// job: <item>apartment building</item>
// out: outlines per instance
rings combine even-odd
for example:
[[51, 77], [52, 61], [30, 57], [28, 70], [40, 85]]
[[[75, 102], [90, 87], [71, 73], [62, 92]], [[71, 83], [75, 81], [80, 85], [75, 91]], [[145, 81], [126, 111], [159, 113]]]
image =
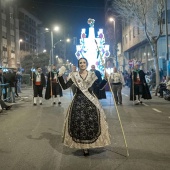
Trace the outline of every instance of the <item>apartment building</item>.
[[19, 25], [17, 17], [17, 8], [12, 0], [4, 1], [6, 0], [0, 0], [0, 66], [3, 67], [10, 67], [12, 68], [17, 67], [17, 63], [19, 59], [18, 53], [18, 43], [17, 43], [19, 39]]
[[22, 60], [26, 55], [36, 55], [42, 53], [45, 48], [45, 32], [43, 27], [42, 26], [42, 22], [33, 15], [26, 10], [22, 8], [19, 8], [18, 12], [19, 24], [19, 37], [20, 55]]
[[[129, 64], [133, 59], [140, 61], [142, 64], [142, 69], [146, 71], [156, 68], [154, 66], [154, 59], [152, 55], [152, 52], [151, 47], [149, 44], [142, 26], [141, 28], [139, 23], [133, 24], [135, 23], [129, 20], [124, 20], [126, 21], [122, 21], [122, 51], [124, 58], [124, 69], [127, 70], [129, 69]], [[163, 33], [159, 39], [158, 42], [157, 49], [159, 60], [159, 68], [162, 68], [165, 72], [166, 75], [167, 66], [166, 55], [166, 46], [165, 27], [165, 23], [163, 26]], [[170, 28], [170, 10], [168, 10], [168, 27]], [[170, 9], [170, 1], [168, 1], [168, 9]], [[159, 25], [158, 24], [157, 27], [154, 29], [157, 30], [159, 29]], [[167, 31], [170, 33], [170, 29]]]
[[[126, 19], [127, 20], [122, 20], [122, 31], [121, 29], [122, 34], [118, 34], [122, 36], [122, 38], [120, 42], [118, 39], [117, 44], [118, 49], [117, 53], [119, 65], [119, 69], [122, 71], [127, 70], [129, 70], [131, 61], [134, 59], [142, 62], [142, 68], [146, 71], [151, 69], [154, 68], [154, 60], [152, 55], [152, 51], [142, 27], [140, 27], [139, 23], [134, 24], [134, 22]], [[164, 23], [163, 30], [163, 35], [159, 38], [158, 43], [158, 48], [157, 50], [159, 58], [159, 67], [166, 71], [167, 67], [166, 54], [166, 44], [165, 29], [165, 25]], [[107, 18], [111, 15], [116, 14], [116, 5], [114, 8], [112, 5], [113, 0], [105, 0], [105, 13], [106, 23], [108, 23]], [[168, 13], [168, 28], [169, 28], [168, 32], [170, 33], [170, 1], [167, 1]], [[170, 43], [170, 37], [169, 39], [169, 45]], [[120, 28], [115, 28], [118, 29]]]
[[16, 2], [13, 0], [0, 0], [0, 13], [1, 11], [0, 20], [0, 66], [3, 67], [16, 68], [20, 68], [21, 66], [21, 61], [26, 55], [42, 53], [45, 48], [45, 44], [44, 29], [40, 20], [39, 20], [33, 15], [24, 9], [23, 8], [19, 9], [18, 8]]

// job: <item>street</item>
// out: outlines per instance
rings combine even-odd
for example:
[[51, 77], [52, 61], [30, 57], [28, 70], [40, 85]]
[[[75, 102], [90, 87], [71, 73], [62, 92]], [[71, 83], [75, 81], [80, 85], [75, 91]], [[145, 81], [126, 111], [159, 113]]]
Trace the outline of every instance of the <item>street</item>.
[[153, 99], [151, 100], [143, 100], [143, 104], [137, 105], [133, 105], [133, 101], [129, 101], [129, 88], [125, 87], [122, 91], [123, 97], [123, 105], [118, 105], [117, 107], [119, 111], [126, 138], [130, 157], [126, 157], [126, 149], [119, 121], [113, 100], [110, 92], [107, 92], [107, 99], [101, 100], [102, 107], [103, 107], [106, 114], [106, 118], [109, 125], [109, 130], [111, 137], [111, 145], [104, 148], [90, 149], [90, 156], [84, 157], [81, 150], [67, 148], [62, 143], [62, 131], [64, 119], [68, 105], [71, 102], [72, 96], [70, 89], [64, 91], [61, 106], [55, 105], [51, 105], [51, 100], [44, 100], [42, 105], [33, 106], [32, 101], [32, 92], [31, 88], [24, 88], [20, 94], [21, 98], [17, 99], [17, 103], [13, 105], [12, 109], [7, 111], [6, 110], [0, 113], [0, 170], [170, 170], [170, 102], [156, 96], [152, 95]]

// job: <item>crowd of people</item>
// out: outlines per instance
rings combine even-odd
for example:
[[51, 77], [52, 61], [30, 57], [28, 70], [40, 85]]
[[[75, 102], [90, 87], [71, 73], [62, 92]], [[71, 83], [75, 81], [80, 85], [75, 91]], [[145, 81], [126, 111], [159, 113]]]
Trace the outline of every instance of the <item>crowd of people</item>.
[[22, 77], [20, 72], [17, 71], [17, 69], [9, 69], [5, 72], [4, 73], [2, 68], [0, 68], [0, 114], [4, 109], [7, 110], [11, 109], [12, 106], [11, 103], [15, 103], [15, 98], [20, 96], [17, 94], [20, 93], [21, 93], [21, 81]]
[[[151, 70], [144, 73], [145, 74], [145, 78], [147, 86], [148, 86], [149, 90], [151, 93], [156, 91], [156, 96], [158, 92], [158, 97], [163, 98], [167, 100], [170, 100], [170, 93], [169, 89], [170, 91], [169, 82], [168, 84], [170, 77], [164, 75], [164, 73], [162, 67], [159, 71], [160, 84], [157, 87], [156, 84], [156, 73], [154, 69], [151, 69]], [[124, 78], [125, 84], [125, 86], [129, 87], [130, 89], [131, 85], [131, 71], [127, 72], [129, 71], [125, 71], [122, 73]]]

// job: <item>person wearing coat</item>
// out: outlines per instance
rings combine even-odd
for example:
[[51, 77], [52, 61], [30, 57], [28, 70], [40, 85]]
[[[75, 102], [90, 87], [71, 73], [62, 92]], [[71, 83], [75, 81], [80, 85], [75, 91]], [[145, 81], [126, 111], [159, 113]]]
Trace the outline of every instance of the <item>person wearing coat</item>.
[[117, 71], [117, 69], [118, 68], [114, 67], [114, 72], [110, 74], [109, 80], [110, 79], [111, 86], [114, 96], [116, 104], [120, 103], [118, 104], [122, 105], [122, 97], [121, 90], [122, 92], [122, 87], [126, 85], [125, 84], [124, 78], [121, 72]]
[[46, 85], [46, 82], [44, 74], [41, 72], [41, 68], [39, 67], [37, 67], [36, 72], [33, 73], [33, 79], [32, 77], [33, 85], [33, 94], [34, 92], [33, 105], [36, 106], [37, 104], [37, 99], [39, 96], [39, 104], [42, 105], [42, 100], [43, 96], [42, 92], [43, 94], [43, 89]]
[[100, 72], [101, 71], [96, 70], [95, 65], [92, 65], [91, 67], [91, 71], [94, 72], [98, 79], [94, 82], [93, 86], [92, 86], [94, 94], [95, 94], [98, 99], [106, 99], [106, 97], [105, 88], [101, 89], [99, 89], [99, 86], [102, 81], [102, 76]]
[[142, 69], [141, 71], [140, 68], [139, 70], [140, 64], [138, 63], [136, 63], [130, 77], [131, 79], [130, 96], [130, 100], [134, 101], [135, 103], [135, 105], [137, 105], [141, 103], [142, 103], [142, 98], [145, 99], [150, 99], [152, 98], [147, 84], [145, 78], [145, 74]]
[[[15, 91], [16, 79], [16, 75], [15, 71], [12, 70], [12, 69], [9, 69], [7, 73], [6, 74], [5, 73], [6, 83], [9, 83], [9, 85], [7, 89], [7, 95], [8, 101], [13, 102], [11, 103], [15, 103]], [[17, 68], [14, 69], [15, 70]]]
[[61, 101], [60, 97], [63, 96], [62, 91], [62, 89], [59, 83], [58, 78], [58, 72], [55, 65], [54, 64], [52, 71], [49, 72], [47, 78], [47, 85], [46, 89], [45, 98], [47, 100], [51, 98], [52, 98], [53, 104], [54, 106], [56, 103], [56, 98], [58, 101], [58, 105], [62, 104], [61, 103]]

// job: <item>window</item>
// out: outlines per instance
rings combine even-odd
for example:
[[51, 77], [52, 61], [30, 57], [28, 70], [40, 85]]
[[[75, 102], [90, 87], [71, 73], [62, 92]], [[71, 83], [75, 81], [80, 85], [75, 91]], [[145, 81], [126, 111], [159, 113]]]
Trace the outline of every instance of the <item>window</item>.
[[3, 51], [7, 51], [7, 47], [5, 46], [3, 46]]
[[19, 12], [19, 17], [20, 19], [24, 19], [24, 14], [21, 12]]
[[25, 50], [25, 43], [24, 42], [20, 44], [20, 50], [26, 51]]
[[26, 14], [25, 17], [25, 22], [29, 24], [29, 18]]
[[6, 27], [6, 20], [2, 19], [2, 25]]
[[15, 37], [11, 35], [11, 41], [14, 42], [15, 42]]
[[33, 43], [33, 39], [31, 35], [30, 38], [30, 43]]
[[15, 53], [15, 47], [11, 46], [11, 53]]
[[26, 43], [26, 51], [29, 51], [30, 47], [29, 49], [29, 44]]
[[6, 38], [5, 39], [7, 38], [7, 33], [3, 31], [2, 32], [2, 38]]
[[10, 13], [10, 19], [13, 19], [14, 18], [13, 13]]
[[14, 29], [14, 24], [10, 23], [10, 27], [13, 31]]
[[[168, 9], [167, 12], [167, 19], [169, 25], [170, 23], [170, 9]], [[163, 24], [165, 24], [165, 12], [164, 10], [162, 17], [163, 22], [162, 20]], [[158, 20], [158, 24], [159, 26], [159, 22]]]
[[5, 8], [3, 8], [2, 7], [1, 12], [5, 14]]
[[15, 47], [13, 46], [11, 46], [11, 50], [14, 51], [15, 51]]

